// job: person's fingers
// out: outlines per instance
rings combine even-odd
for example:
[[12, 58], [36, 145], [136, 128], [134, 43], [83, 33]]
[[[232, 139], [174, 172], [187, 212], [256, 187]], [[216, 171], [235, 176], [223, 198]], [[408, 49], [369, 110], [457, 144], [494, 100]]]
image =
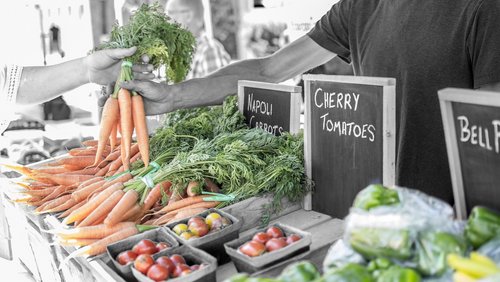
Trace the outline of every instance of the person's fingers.
[[145, 73], [148, 72], [152, 72], [154, 69], [153, 65], [149, 64], [134, 64], [132, 68], [133, 71], [136, 72], [141, 72]]
[[141, 57], [142, 61], [147, 64], [148, 62], [149, 64], [150, 59], [148, 55], [147, 54], [143, 54]]
[[134, 79], [141, 80], [152, 80], [156, 77], [154, 73], [134, 73]]
[[133, 91], [139, 92], [144, 95], [142, 96], [148, 97], [149, 90], [154, 88], [153, 84], [157, 84], [156, 83], [149, 81], [134, 80], [132, 81], [124, 81], [120, 83], [120, 87]]
[[136, 46], [129, 48], [124, 48], [110, 49], [106, 50], [106, 54], [111, 58], [117, 60], [133, 55], [136, 52], [137, 48]]

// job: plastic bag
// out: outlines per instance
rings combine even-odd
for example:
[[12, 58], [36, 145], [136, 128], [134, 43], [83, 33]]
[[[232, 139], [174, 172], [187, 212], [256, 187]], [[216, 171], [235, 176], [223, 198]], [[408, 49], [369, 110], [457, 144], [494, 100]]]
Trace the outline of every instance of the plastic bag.
[[477, 252], [490, 258], [491, 259], [500, 267], [500, 237], [494, 237], [496, 238], [492, 239], [486, 243], [477, 250]]
[[323, 272], [326, 273], [329, 269], [342, 267], [348, 263], [352, 263], [365, 264], [366, 262], [364, 258], [347, 245], [345, 243], [343, 239], [339, 239], [330, 247], [325, 258], [323, 262]]

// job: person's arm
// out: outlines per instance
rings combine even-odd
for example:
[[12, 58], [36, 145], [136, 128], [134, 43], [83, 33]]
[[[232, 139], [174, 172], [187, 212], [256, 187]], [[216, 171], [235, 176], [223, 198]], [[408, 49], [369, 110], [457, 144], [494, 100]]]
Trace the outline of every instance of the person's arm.
[[220, 104], [226, 96], [236, 93], [238, 80], [249, 80], [278, 83], [304, 72], [333, 58], [335, 54], [323, 48], [307, 36], [303, 36], [270, 56], [262, 58], [239, 61], [224, 67], [217, 71], [203, 78], [192, 79], [184, 82], [172, 85], [136, 80], [122, 84], [123, 87], [141, 93], [145, 98], [146, 113], [150, 115], [165, 113], [182, 108]]
[[[125, 57], [130, 56], [135, 52], [136, 47], [125, 49], [111, 49], [96, 52], [88, 56], [59, 64], [51, 66], [29, 67], [24, 67], [22, 73], [17, 94], [16, 102], [19, 104], [41, 103], [52, 99], [70, 90], [87, 83], [95, 83], [103, 85], [114, 82], [117, 78], [120, 70], [121, 59]], [[134, 66], [134, 71], [145, 71], [148, 66], [151, 72], [151, 65], [143, 65], [145, 66]], [[141, 77], [141, 74], [134, 73], [135, 76]], [[145, 75], [144, 77], [151, 77]], [[142, 67], [142, 69], [137, 68]]]

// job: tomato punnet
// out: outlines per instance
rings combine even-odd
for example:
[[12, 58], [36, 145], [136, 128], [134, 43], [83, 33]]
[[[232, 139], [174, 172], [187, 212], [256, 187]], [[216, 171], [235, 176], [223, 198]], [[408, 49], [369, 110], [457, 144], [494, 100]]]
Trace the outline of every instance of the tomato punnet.
[[272, 237], [272, 238], [276, 238], [283, 237], [284, 235], [283, 231], [278, 227], [274, 226], [272, 226], [267, 229], [266, 233]]
[[184, 264], [186, 264], [186, 262], [183, 256], [177, 254], [173, 254], [175, 255], [170, 256], [170, 258], [175, 265]]
[[293, 243], [300, 240], [301, 238], [302, 237], [296, 234], [292, 234], [290, 235], [286, 238], [286, 243], [289, 244]]
[[196, 264], [192, 265], [191, 264], [190, 268], [192, 271], [196, 271], [196, 270], [200, 269], [200, 265]]
[[265, 245], [267, 251], [270, 252], [281, 249], [282, 248], [287, 246], [285, 239], [281, 238], [273, 238], [269, 240]]
[[176, 267], [173, 274], [174, 277], [178, 277], [183, 276], [187, 274], [191, 273], [191, 269], [190, 268], [187, 264], [181, 263], [177, 265], [176, 266]]
[[140, 241], [137, 244], [133, 246], [132, 251], [136, 252], [138, 254], [153, 254], [157, 252], [157, 248], [155, 243], [152, 241], [148, 239], [144, 239]]
[[167, 268], [169, 274], [173, 273], [175, 269], [175, 264], [169, 257], [165, 256], [162, 256], [156, 259], [156, 263], [161, 265]]
[[265, 245], [257, 241], [252, 240], [246, 243], [239, 247], [239, 251], [244, 254], [248, 256], [253, 257], [259, 256], [264, 253], [266, 249]]
[[121, 265], [125, 265], [129, 263], [130, 262], [132, 262], [137, 258], [138, 254], [130, 250], [126, 250], [128, 251], [124, 251], [119, 254], [116, 259]]
[[270, 235], [264, 232], [258, 232], [253, 236], [252, 240], [257, 241], [263, 244], [265, 244], [271, 237]]
[[155, 281], [162, 281], [168, 279], [169, 275], [170, 275], [166, 267], [163, 266], [159, 264], [154, 264], [148, 269], [147, 273], [147, 277]]
[[158, 252], [164, 249], [169, 248], [172, 246], [168, 243], [164, 242], [160, 242], [156, 244], [157, 252]]
[[134, 266], [137, 270], [146, 275], [149, 268], [155, 263], [151, 255], [147, 254], [139, 254], [134, 262]]

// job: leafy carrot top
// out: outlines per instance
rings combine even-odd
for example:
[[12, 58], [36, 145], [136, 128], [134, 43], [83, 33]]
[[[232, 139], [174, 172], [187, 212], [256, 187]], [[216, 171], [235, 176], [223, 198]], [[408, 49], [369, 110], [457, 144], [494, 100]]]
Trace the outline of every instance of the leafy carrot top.
[[97, 49], [128, 48], [137, 46], [137, 52], [124, 60], [134, 63], [141, 63], [141, 55], [148, 55], [150, 59], [150, 63], [156, 68], [165, 64], [165, 74], [169, 81], [175, 82], [179, 82], [183, 80], [189, 71], [196, 42], [195, 38], [191, 33], [169, 18], [163, 11], [158, 2], [150, 5], [144, 4], [132, 15], [128, 23], [122, 26], [115, 24], [112, 29], [111, 33], [110, 40], [100, 45]]

